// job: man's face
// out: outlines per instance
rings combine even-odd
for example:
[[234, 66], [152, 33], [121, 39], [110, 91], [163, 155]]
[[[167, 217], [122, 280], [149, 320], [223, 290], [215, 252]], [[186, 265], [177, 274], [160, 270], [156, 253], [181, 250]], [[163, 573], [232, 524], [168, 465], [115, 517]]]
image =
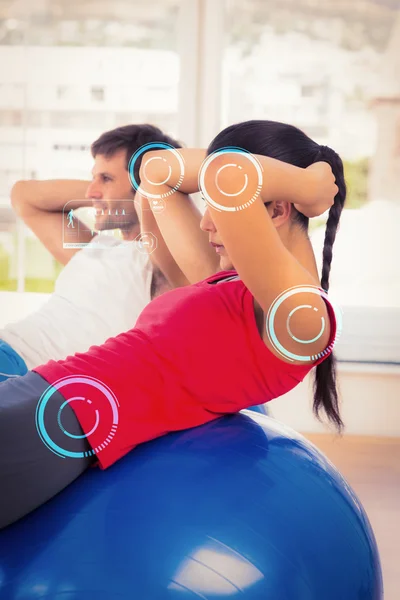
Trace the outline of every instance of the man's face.
[[95, 229], [99, 231], [113, 229], [119, 229], [126, 231], [139, 223], [134, 203], [134, 193], [126, 167], [126, 154], [124, 149], [107, 159], [104, 155], [96, 155], [92, 172], [93, 179], [86, 192], [86, 198], [91, 199], [95, 210]]

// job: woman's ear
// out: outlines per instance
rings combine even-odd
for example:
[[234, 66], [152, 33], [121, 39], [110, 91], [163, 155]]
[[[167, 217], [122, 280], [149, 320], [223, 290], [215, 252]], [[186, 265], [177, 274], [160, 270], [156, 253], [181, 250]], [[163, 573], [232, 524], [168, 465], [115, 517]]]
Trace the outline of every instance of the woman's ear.
[[266, 204], [267, 209], [270, 216], [276, 228], [282, 225], [290, 219], [292, 207], [291, 203], [284, 201], [273, 201]]

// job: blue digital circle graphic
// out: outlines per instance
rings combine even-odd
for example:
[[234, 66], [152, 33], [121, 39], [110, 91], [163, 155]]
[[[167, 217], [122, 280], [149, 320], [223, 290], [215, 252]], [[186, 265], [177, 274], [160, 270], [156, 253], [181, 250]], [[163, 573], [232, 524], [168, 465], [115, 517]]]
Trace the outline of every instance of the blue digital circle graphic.
[[[178, 150], [169, 144], [162, 142], [153, 142], [141, 146], [132, 156], [129, 161], [128, 170], [130, 181], [133, 188], [138, 192], [149, 198], [154, 198], [159, 199], [164, 198], [178, 191], [184, 179], [184, 164], [183, 159]], [[167, 192], [157, 194], [146, 192], [142, 189], [136, 178], [134, 171], [137, 160], [145, 153], [156, 149], [161, 150], [170, 150], [177, 159], [180, 167], [180, 175], [177, 184]], [[169, 173], [167, 178], [161, 183], [157, 183], [149, 181], [152, 185], [162, 185], [167, 183], [172, 171], [169, 165]], [[166, 158], [157, 157], [153, 157], [148, 160], [162, 160], [167, 163]], [[143, 167], [143, 171], [146, 172], [146, 163]]]
[[[293, 286], [278, 296], [271, 305], [266, 318], [266, 330], [269, 340], [276, 351], [284, 357], [294, 361], [313, 362], [330, 353], [340, 336], [342, 329], [342, 314], [340, 309], [332, 303], [326, 292], [319, 287], [318, 286]], [[279, 341], [275, 331], [275, 318], [277, 310], [285, 300], [299, 293], [305, 293], [315, 294], [325, 299], [332, 309], [335, 316], [336, 324], [336, 332], [335, 339], [321, 352], [315, 355], [306, 354], [302, 355], [295, 354], [286, 349]], [[321, 315], [321, 329], [317, 336], [307, 340], [302, 340], [294, 336], [290, 328], [290, 319], [297, 310], [302, 309], [311, 309], [318, 312], [318, 309], [308, 304], [302, 304], [291, 310], [286, 320], [286, 327], [289, 334], [296, 342], [304, 344], [309, 344], [318, 340], [322, 335], [326, 328], [325, 318]]]
[[[246, 150], [238, 147], [225, 147], [214, 152], [208, 156], [203, 162], [199, 172], [199, 188], [204, 200], [216, 210], [228, 212], [235, 212], [243, 210], [253, 204], [255, 200], [259, 197], [263, 181], [263, 174], [261, 165], [256, 157]], [[257, 173], [258, 181], [256, 190], [247, 201], [238, 206], [224, 206], [215, 201], [208, 192], [206, 187], [205, 178], [207, 170], [211, 163], [219, 156], [230, 152], [239, 154], [246, 157], [255, 168]], [[228, 193], [220, 188], [218, 181], [218, 176], [225, 168], [232, 167], [236, 167], [243, 171], [243, 167], [234, 163], [228, 163], [220, 168], [217, 173], [215, 183], [217, 188], [220, 193], [227, 197], [234, 197], [243, 193], [247, 186], [248, 180], [248, 175], [244, 172], [244, 185], [240, 190], [234, 193]]]
[[[54, 453], [63, 458], [81, 458], [96, 455], [110, 443], [114, 436], [118, 426], [119, 418], [118, 410], [119, 404], [116, 397], [109, 387], [95, 378], [87, 376], [69, 376], [58, 380], [47, 388], [43, 393], [39, 400], [36, 410], [36, 427], [40, 437], [45, 445]], [[83, 383], [100, 391], [110, 404], [112, 416], [112, 421], [109, 432], [105, 440], [94, 448], [86, 452], [75, 452], [64, 449], [53, 441], [50, 437], [46, 429], [44, 422], [44, 416], [46, 407], [54, 392], [59, 391], [69, 385]], [[58, 424], [62, 432], [69, 438], [77, 439], [88, 438], [96, 429], [100, 421], [100, 416], [98, 410], [94, 408], [95, 416], [95, 420], [94, 425], [89, 433], [81, 435], [76, 435], [72, 434], [65, 429], [62, 424], [62, 412], [66, 405], [76, 401], [85, 402], [92, 405], [92, 401], [82, 396], [74, 396], [65, 401], [58, 410], [57, 419]], [[63, 395], [65, 398], [65, 389]]]

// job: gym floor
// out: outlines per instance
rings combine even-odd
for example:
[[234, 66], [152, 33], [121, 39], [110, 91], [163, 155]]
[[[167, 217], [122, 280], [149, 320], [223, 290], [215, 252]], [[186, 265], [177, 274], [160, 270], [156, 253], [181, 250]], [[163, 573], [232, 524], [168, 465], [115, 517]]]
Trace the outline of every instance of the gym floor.
[[317, 446], [341, 472], [357, 494], [367, 513], [376, 537], [382, 564], [385, 600], [398, 600], [400, 594], [400, 438], [373, 437], [345, 435], [341, 438], [323, 434], [303, 434]]

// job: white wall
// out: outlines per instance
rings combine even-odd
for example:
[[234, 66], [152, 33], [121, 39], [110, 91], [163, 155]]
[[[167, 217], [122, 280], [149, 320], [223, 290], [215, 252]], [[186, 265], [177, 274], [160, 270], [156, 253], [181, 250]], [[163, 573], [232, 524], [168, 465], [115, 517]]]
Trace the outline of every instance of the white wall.
[[[400, 437], [400, 365], [362, 365], [351, 363], [339, 363], [337, 371], [339, 392], [342, 405], [341, 410], [342, 418], [345, 424], [345, 434], [370, 435], [393, 437]], [[312, 408], [312, 387], [313, 375], [310, 375], [292, 391], [268, 403], [272, 416], [298, 431], [305, 433], [313, 433], [335, 431], [320, 424], [313, 415]]]
[[[363, 435], [400, 436], [400, 309], [395, 307], [363, 306], [344, 306], [343, 311], [343, 331], [337, 339], [334, 350], [337, 360], [337, 375], [338, 391], [342, 418], [345, 424], [345, 433]], [[312, 433], [333, 430], [319, 423], [312, 413], [313, 396], [312, 385], [314, 378], [313, 372], [292, 391], [268, 404], [273, 416], [296, 430]]]

